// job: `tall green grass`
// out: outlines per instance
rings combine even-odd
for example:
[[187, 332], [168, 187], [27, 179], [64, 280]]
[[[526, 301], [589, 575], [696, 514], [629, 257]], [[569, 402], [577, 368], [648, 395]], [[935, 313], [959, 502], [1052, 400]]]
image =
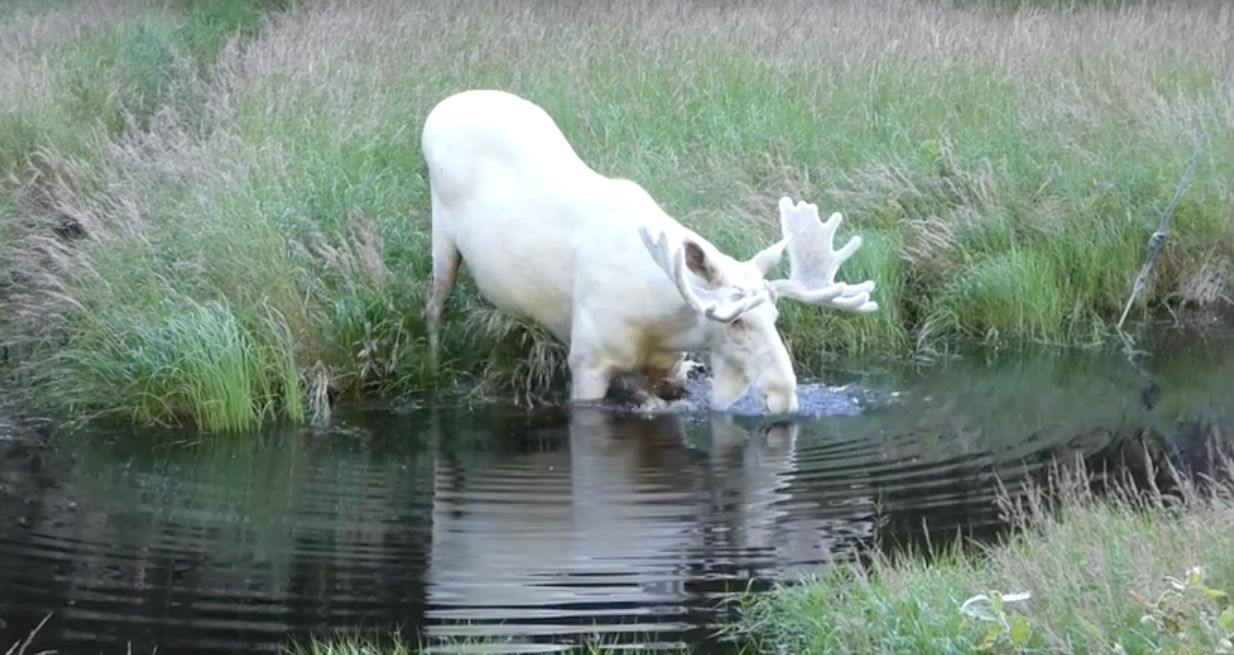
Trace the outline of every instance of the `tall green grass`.
[[1188, 483], [1181, 490], [1182, 503], [1156, 489], [1141, 494], [1119, 485], [1111, 498], [1096, 498], [1080, 476], [1068, 473], [1051, 493], [1057, 499], [1050, 503], [1042, 489], [1031, 490], [1022, 498], [1004, 497], [1005, 510], [1019, 531], [1004, 541], [974, 549], [949, 548], [932, 560], [913, 553], [876, 556], [868, 566], [843, 563], [797, 585], [783, 585], [764, 595], [746, 597], [728, 633], [750, 652], [767, 653], [1048, 653], [1229, 653], [1234, 635], [1234, 615], [1229, 594], [1234, 593], [1234, 551], [1227, 536], [1234, 525], [1234, 511], [1229, 484], [1202, 492]]
[[[498, 86], [544, 105], [585, 159], [601, 172], [638, 180], [675, 216], [739, 257], [776, 240], [775, 200], [786, 193], [846, 214], [844, 234], [862, 233], [867, 243], [844, 267], [843, 279], [877, 279], [880, 311], [863, 317], [785, 303], [780, 327], [801, 362], [825, 353], [895, 357], [969, 341], [1079, 343], [1103, 337], [1122, 308], [1158, 213], [1173, 191], [1234, 36], [1230, 7], [1216, 0], [1047, 9], [929, 2], [630, 3], [605, 7], [584, 3], [427, 2], [409, 8], [390, 1], [273, 3], [239, 0], [150, 4], [132, 1], [82, 5], [99, 16], [67, 35], [30, 29], [40, 14], [27, 8], [0, 23], [5, 33], [36, 34], [0, 61], [0, 79], [23, 80], [0, 118], [0, 169], [7, 173], [10, 210], [0, 214], [2, 337], [31, 374], [33, 397], [63, 408], [119, 410], [146, 420], [191, 417], [209, 427], [237, 426], [274, 415], [295, 420], [324, 413], [330, 397], [456, 387], [529, 397], [560, 392], [564, 349], [538, 329], [503, 317], [478, 298], [465, 274], [447, 309], [446, 366], [429, 370], [421, 312], [429, 268], [427, 182], [417, 143], [421, 122], [438, 99], [465, 88]], [[1231, 296], [1231, 171], [1234, 167], [1234, 103], [1227, 97], [1134, 318], [1145, 319], [1162, 307], [1225, 307]], [[202, 321], [176, 338], [249, 350], [243, 376], [213, 371], [210, 379], [248, 380], [224, 402], [226, 419], [201, 406], [207, 396], [183, 392], [168, 372], [169, 321]]]
[[184, 411], [197, 424], [213, 429], [240, 430], [281, 415], [296, 421], [305, 419], [304, 392], [293, 356], [295, 345], [284, 319], [273, 309], [263, 322], [244, 326], [230, 306], [221, 300], [199, 303], [190, 298], [170, 297], [142, 309], [125, 308], [118, 317], [104, 311], [89, 316], [95, 323], [83, 324], [83, 337], [73, 347], [62, 350], [48, 361], [49, 367], [40, 378], [43, 387], [71, 411], [89, 412], [100, 398], [111, 396], [126, 399], [124, 404], [111, 409], [125, 411], [140, 424], [172, 419]]

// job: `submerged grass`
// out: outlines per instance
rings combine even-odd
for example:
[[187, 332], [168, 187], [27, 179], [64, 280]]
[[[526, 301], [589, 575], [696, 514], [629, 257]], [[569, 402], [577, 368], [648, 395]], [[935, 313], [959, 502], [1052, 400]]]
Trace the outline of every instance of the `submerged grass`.
[[1072, 473], [1055, 489], [1057, 500], [1048, 503], [1042, 489], [1030, 490], [1023, 498], [1005, 504], [1016, 533], [1005, 541], [975, 549], [950, 548], [932, 561], [914, 554], [876, 555], [868, 566], [838, 565], [800, 585], [781, 587], [765, 595], [747, 597], [731, 632], [754, 652], [765, 653], [937, 653], [1234, 653], [1234, 611], [1229, 594], [1234, 593], [1234, 549], [1228, 536], [1234, 528], [1234, 498], [1228, 483], [1203, 491], [1189, 483], [1177, 494], [1131, 492], [1118, 484], [1110, 497], [1098, 498]]
[[[786, 193], [846, 214], [845, 234], [862, 233], [867, 242], [840, 275], [878, 280], [880, 312], [861, 317], [785, 304], [780, 326], [802, 361], [823, 353], [900, 356], [966, 341], [1080, 343], [1103, 337], [1122, 308], [1158, 212], [1172, 193], [1234, 38], [1234, 8], [1218, 0], [1165, 3], [945, 3], [926, 0], [624, 3], [398, 2], [81, 0], [50, 5], [25, 4], [0, 16], [0, 86], [13, 90], [0, 98], [0, 335], [32, 400], [78, 413], [117, 412], [148, 422], [188, 418], [211, 430], [325, 415], [331, 398], [454, 386], [530, 398], [560, 389], [564, 349], [542, 331], [488, 309], [465, 276], [447, 309], [446, 366], [428, 369], [421, 309], [429, 269], [427, 184], [418, 148], [419, 126], [436, 101], [466, 87], [499, 87], [525, 95], [547, 108], [585, 159], [601, 172], [638, 180], [674, 215], [737, 256], [748, 256], [776, 238], [775, 200]], [[1234, 169], [1234, 102], [1226, 98], [1134, 319], [1163, 307], [1230, 305], [1234, 235], [1229, 171]]]

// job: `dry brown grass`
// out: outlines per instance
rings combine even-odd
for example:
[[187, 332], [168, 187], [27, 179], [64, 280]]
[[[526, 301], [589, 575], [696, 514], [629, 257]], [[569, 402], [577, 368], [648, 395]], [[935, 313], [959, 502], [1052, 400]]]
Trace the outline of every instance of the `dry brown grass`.
[[[1047, 99], [1077, 107], [1076, 119], [1091, 115], [1094, 104], [1111, 111], [1135, 106], [1158, 119], [1176, 120], [1183, 97], [1160, 97], [1153, 83], [1162, 79], [1159, 67], [1183, 60], [1201, 66], [1214, 78], [1221, 72], [1234, 32], [1234, 7], [1218, 0], [1186, 0], [1130, 6], [1119, 10], [1097, 7], [1066, 12], [1047, 9], [1024, 9], [1013, 13], [958, 8], [924, 0], [845, 0], [823, 3], [801, 0], [707, 2], [702, 0], [551, 3], [431, 0], [411, 6], [388, 0], [310, 0], [278, 16], [246, 56], [246, 69], [253, 78], [289, 76], [341, 90], [362, 78], [375, 85], [405, 76], [430, 78], [451, 77], [490, 63], [518, 61], [528, 66], [526, 75], [564, 68], [585, 74], [587, 63], [620, 54], [629, 61], [670, 56], [713, 55], [717, 46], [750, 60], [794, 69], [808, 67], [823, 80], [852, 71], [876, 72], [881, 66], [964, 70], [971, 66], [1044, 93]], [[1117, 95], [1094, 96], [1082, 83], [1088, 76], [1112, 76], [1120, 81]], [[694, 71], [682, 71], [682, 83], [690, 84]]]
[[[1014, 110], [1025, 130], [1057, 131], [1060, 119], [1079, 132], [1116, 122], [1126, 130], [1162, 131], [1179, 140], [1193, 138], [1211, 94], [1170, 87], [1175, 64], [1186, 61], [1196, 74], [1218, 77], [1234, 42], [1234, 6], [1203, 0], [1075, 10], [1026, 9], [1011, 14], [914, 0], [730, 2], [531, 3], [483, 2], [426, 2], [409, 9], [400, 3], [373, 0], [366, 2], [308, 2], [273, 19], [269, 29], [246, 51], [233, 94], [253, 93], [264, 99], [267, 111], [278, 115], [303, 98], [289, 89], [304, 90], [322, 103], [320, 109], [362, 132], [391, 113], [382, 104], [404, 104], [408, 131], [438, 98], [475, 80], [486, 85], [484, 70], [513, 65], [500, 84], [515, 91], [536, 89], [542, 96], [587, 94], [597, 72], [619, 57], [636, 68], [661, 61], [698, 63], [725, 51], [747, 63], [794, 71], [808, 70], [815, 88], [852, 83], [854, 73], [877, 77], [884, 68], [959, 75], [977, 73], [1018, 89], [1027, 102]], [[845, 184], [826, 191], [852, 211], [873, 210], [872, 204], [927, 197], [951, 200], [951, 214], [913, 217], [903, 256], [911, 263], [943, 260], [949, 253], [935, 247], [1002, 201], [997, 175], [987, 161], [969, 169], [951, 157], [943, 134], [942, 161], [948, 172], [922, 181], [895, 159], [867, 164], [845, 173]], [[807, 194], [826, 182], [811, 180], [791, 151], [774, 143], [742, 160], [723, 156], [698, 164], [746, 191], [734, 201], [696, 208], [675, 206], [682, 221], [740, 218], [772, 238], [775, 219], [767, 209], [772, 188]], [[597, 167], [620, 174], [657, 175], [649, 166], [672, 164], [656, 158], [647, 166], [631, 162], [630, 153], [589, 147], [592, 140], [623, 148], [593, 131], [604, 118], [566, 117], [562, 121], [584, 137], [582, 147]], [[1058, 199], [1046, 195], [1031, 210], [1042, 219], [1038, 228], [1054, 234], [1066, 229]], [[716, 72], [684, 67], [664, 94], [675, 97]], [[1234, 123], [1234, 87], [1217, 122]], [[754, 163], [764, 172], [754, 185], [741, 171]], [[1080, 152], [1081, 157], [1101, 157], [1101, 152]], [[356, 94], [367, 94], [367, 102], [356, 103]], [[871, 189], [891, 194], [870, 197]]]
[[[1168, 88], [1173, 64], [1183, 60], [1214, 79], [1221, 71], [1234, 36], [1234, 8], [1224, 2], [1195, 0], [1111, 9], [1096, 7], [1069, 12], [1041, 9], [1005, 13], [955, 8], [943, 3], [911, 0], [731, 2], [530, 3], [470, 1], [462, 5], [442, 0], [409, 5], [383, 0], [352, 2], [324, 0], [301, 3], [296, 9], [276, 15], [238, 63], [228, 97], [257, 96], [268, 114], [283, 115], [308, 95], [318, 102], [313, 109], [347, 121], [347, 131], [367, 132], [390, 115], [389, 103], [403, 105], [408, 118], [421, 117], [444, 93], [475, 83], [488, 83], [485, 70], [513, 65], [500, 82], [503, 88], [544, 90], [546, 78], [564, 95], [588, 94], [596, 72], [619, 57], [637, 67], [660, 61], [697, 62], [724, 51], [751, 63], [797, 71], [808, 69], [815, 87], [851, 83], [854, 72], [877, 76], [882, 68], [992, 75], [1000, 82], [1020, 88], [1034, 103], [1020, 108], [1017, 116], [1027, 129], [1050, 129], [1061, 116], [1081, 126], [1130, 121], [1126, 129], [1172, 130], [1179, 138], [1191, 137], [1209, 96]], [[813, 185], [801, 175], [801, 163], [772, 143], [766, 152], [748, 153], [772, 173], [734, 205], [682, 210], [682, 220], [736, 215], [771, 224], [767, 210], [768, 181], [796, 191]], [[947, 160], [953, 171], [970, 174], [971, 189], [925, 189], [953, 198], [961, 216], [994, 205], [998, 188], [992, 169], [967, 170]], [[852, 171], [846, 186], [853, 189], [887, 188], [901, 194], [922, 195], [894, 161]], [[700, 83], [697, 69], [685, 68], [674, 81], [685, 90]], [[628, 156], [592, 150], [587, 154], [603, 168]], [[835, 191], [836, 197], [859, 209], [861, 191]], [[745, 184], [725, 160], [707, 162]], [[588, 118], [564, 117], [577, 130], [591, 127]], [[1221, 119], [1234, 122], [1234, 102], [1225, 102]], [[951, 177], [933, 179], [939, 187], [956, 184]]]
[[67, 43], [106, 27], [116, 25], [145, 11], [156, 10], [168, 3], [158, 0], [81, 0], [76, 2], [29, 3], [17, 9], [0, 23], [0, 43], [4, 43], [4, 53], [10, 54], [35, 52], [52, 45]]
[[54, 84], [57, 71], [55, 47], [70, 43], [120, 24], [145, 12], [156, 10], [163, 3], [156, 0], [85, 0], [72, 3], [57, 3], [49, 8], [33, 2], [18, 9], [0, 23], [0, 88], [5, 90], [0, 96], [0, 112], [13, 111], [22, 107], [45, 106], [54, 100]]
[[528, 321], [513, 318], [490, 306], [469, 306], [463, 329], [476, 341], [493, 343], [512, 342], [516, 346], [511, 356], [490, 358], [483, 362], [477, 383], [469, 391], [467, 400], [485, 402], [495, 397], [510, 398], [516, 405], [527, 406], [551, 400], [552, 391], [565, 376], [568, 351], [566, 346], [541, 327]]

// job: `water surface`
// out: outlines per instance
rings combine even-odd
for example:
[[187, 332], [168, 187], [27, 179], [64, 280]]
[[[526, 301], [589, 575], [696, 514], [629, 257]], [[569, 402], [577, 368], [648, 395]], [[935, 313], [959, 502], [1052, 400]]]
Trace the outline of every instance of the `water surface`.
[[49, 439], [17, 437], [18, 428], [0, 423], [0, 645], [3, 650], [53, 612], [32, 646], [76, 653], [168, 652], [185, 653], [273, 652], [290, 641], [341, 630], [390, 631], [448, 644], [468, 635], [500, 638], [503, 650], [551, 650], [595, 632], [668, 648], [700, 643], [723, 616], [716, 607], [734, 592], [811, 572], [862, 552], [965, 537], [988, 538], [1002, 528], [993, 498], [997, 478], [1013, 491], [1059, 457], [1079, 457], [1117, 471], [1137, 435], [1153, 435], [1165, 456], [1187, 461], [1200, 434], [1230, 434], [1234, 421], [1234, 347], [1227, 339], [1166, 345], [1138, 372], [1117, 352], [976, 354], [922, 368], [833, 373], [828, 383], [854, 383], [873, 390], [858, 416], [788, 420], [712, 415], [647, 417], [586, 411], [446, 407], [341, 409], [329, 427], [199, 439], [190, 433], [99, 428]]

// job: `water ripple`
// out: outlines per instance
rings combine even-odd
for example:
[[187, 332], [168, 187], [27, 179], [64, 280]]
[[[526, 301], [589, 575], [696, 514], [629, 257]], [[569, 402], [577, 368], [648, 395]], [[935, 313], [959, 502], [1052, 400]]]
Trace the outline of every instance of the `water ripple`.
[[795, 577], [866, 550], [921, 540], [942, 542], [960, 530], [977, 533], [1001, 527], [993, 500], [999, 482], [1013, 491], [1040, 474], [1058, 453], [1090, 455], [1114, 447], [1121, 408], [1086, 425], [1020, 414], [991, 421], [957, 403], [907, 394], [896, 404], [864, 416], [782, 420], [693, 413], [644, 416], [583, 410], [546, 417], [506, 414], [482, 417], [429, 409], [403, 415], [376, 411], [349, 417], [337, 435], [217, 440], [194, 447], [167, 448], [129, 435], [112, 445], [92, 437], [59, 449], [0, 442], [0, 636], [11, 644], [51, 610], [55, 613], [34, 645], [69, 652], [149, 652], [273, 652], [290, 637], [332, 630], [390, 630], [431, 641], [434, 652], [551, 652], [589, 635], [669, 652], [693, 641], [715, 621], [715, 603], [754, 582]]

